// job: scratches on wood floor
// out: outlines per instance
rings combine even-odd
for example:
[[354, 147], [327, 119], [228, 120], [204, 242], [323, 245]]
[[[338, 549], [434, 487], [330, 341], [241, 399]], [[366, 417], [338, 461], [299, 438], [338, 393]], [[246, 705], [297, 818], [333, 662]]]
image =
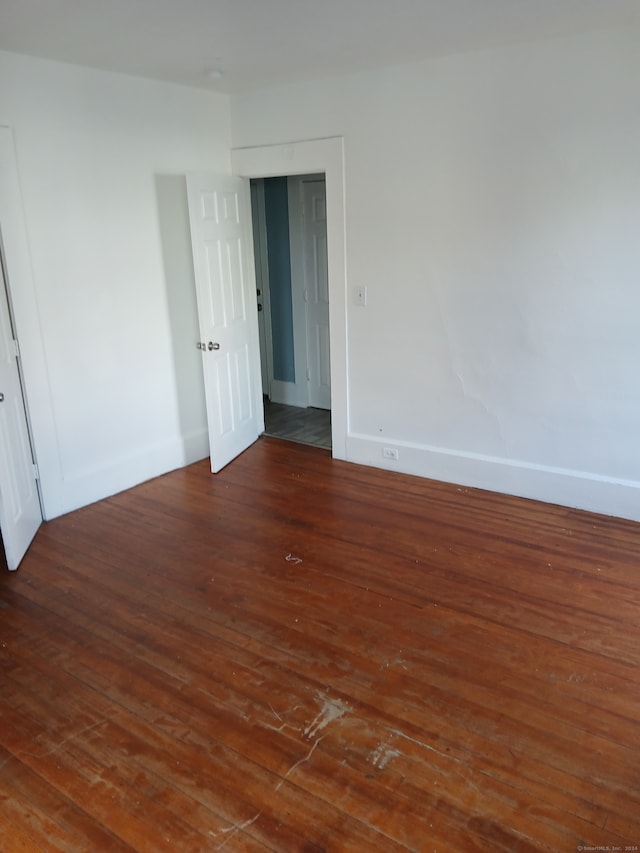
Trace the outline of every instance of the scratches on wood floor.
[[493, 850], [501, 853], [574, 850], [580, 845], [634, 846], [640, 838], [637, 714], [640, 664], [640, 527], [635, 524], [349, 465], [315, 448], [262, 439], [214, 478], [204, 461], [43, 525], [17, 574], [0, 576], [0, 850], [109, 850], [163, 853], [321, 851]]

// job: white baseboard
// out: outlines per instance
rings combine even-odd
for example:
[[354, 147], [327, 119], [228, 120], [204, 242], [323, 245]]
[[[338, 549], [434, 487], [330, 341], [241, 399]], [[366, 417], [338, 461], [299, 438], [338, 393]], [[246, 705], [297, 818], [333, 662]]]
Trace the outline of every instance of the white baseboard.
[[[590, 473], [530, 464], [525, 462], [482, 455], [352, 433], [347, 436], [347, 461], [358, 463], [470, 487], [478, 488], [633, 520], [640, 521], [640, 482], [604, 477]], [[382, 457], [384, 448], [396, 449], [398, 453], [398, 461]]]
[[[640, 482], [604, 477], [590, 473], [550, 467], [429, 446], [350, 433], [346, 441], [346, 457], [347, 461], [470, 487], [474, 487], [589, 511], [640, 521]], [[210, 456], [207, 430], [199, 430], [176, 440], [145, 447], [141, 452], [67, 476], [60, 485], [62, 512], [66, 513], [130, 488], [137, 484]], [[383, 458], [383, 447], [398, 451], [398, 460]]]
[[308, 405], [308, 393], [305, 381], [304, 387], [299, 383], [286, 382], [278, 380], [273, 380], [271, 384], [270, 395], [270, 399], [272, 402], [306, 408]]
[[[209, 456], [209, 441], [207, 429], [195, 431], [171, 441], [161, 442], [141, 448], [139, 453], [134, 453], [66, 476], [60, 485], [60, 491], [62, 512], [56, 514], [63, 514], [118, 493], [148, 480], [200, 460]], [[47, 521], [56, 516], [47, 514]]]

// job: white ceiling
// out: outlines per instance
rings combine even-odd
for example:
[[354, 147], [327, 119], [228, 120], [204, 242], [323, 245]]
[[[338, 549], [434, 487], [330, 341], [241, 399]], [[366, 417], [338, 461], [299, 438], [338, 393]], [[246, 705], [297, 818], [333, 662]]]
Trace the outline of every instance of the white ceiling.
[[[235, 93], [278, 84], [403, 63], [408, 61], [627, 24], [640, 20], [640, 0], [0, 0], [0, 49], [230, 93]], [[223, 79], [211, 81], [205, 72], [216, 67], [224, 71]]]

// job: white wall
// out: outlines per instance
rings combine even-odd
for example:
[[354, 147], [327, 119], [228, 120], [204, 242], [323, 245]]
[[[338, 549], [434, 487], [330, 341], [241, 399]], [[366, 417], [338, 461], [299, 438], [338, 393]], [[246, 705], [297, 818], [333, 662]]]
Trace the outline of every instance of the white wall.
[[[26, 358], [27, 386], [48, 518], [209, 454], [200, 357], [195, 348], [198, 332], [183, 175], [189, 171], [229, 171], [229, 99], [200, 91], [0, 53], [0, 123], [13, 129], [38, 316], [22, 317], [18, 332]], [[40, 336], [44, 358], [29, 361], [30, 342]]]
[[[242, 147], [344, 135], [348, 287], [367, 285], [368, 306], [348, 306], [348, 459], [640, 519], [640, 395], [638, 391], [640, 291], [640, 55], [637, 28], [460, 56], [378, 72], [277, 89], [231, 98], [233, 146]], [[398, 463], [383, 461], [382, 446], [398, 447]]]

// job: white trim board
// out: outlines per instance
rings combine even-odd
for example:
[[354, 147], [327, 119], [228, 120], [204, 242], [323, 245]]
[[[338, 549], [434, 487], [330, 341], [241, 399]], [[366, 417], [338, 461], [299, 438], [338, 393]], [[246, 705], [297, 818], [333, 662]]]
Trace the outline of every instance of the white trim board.
[[309, 403], [307, 322], [306, 317], [306, 301], [304, 289], [303, 244], [303, 211], [300, 193], [301, 185], [299, 176], [287, 177], [287, 189], [289, 232], [292, 312], [294, 345], [295, 376], [296, 394], [300, 406], [307, 407]]
[[[352, 433], [347, 436], [347, 457], [349, 461], [446, 482], [461, 486], [477, 488], [632, 520], [640, 522], [640, 482], [604, 477], [596, 474], [533, 464], [518, 460], [511, 460], [443, 448]], [[383, 448], [397, 449], [398, 461], [383, 457]]]
[[270, 388], [271, 391], [270, 398], [272, 402], [286, 405], [295, 406], [299, 408], [307, 408], [308, 404], [308, 399], [306, 395], [306, 381], [303, 383], [294, 383], [278, 380], [272, 380]]
[[208, 430], [193, 430], [181, 437], [150, 443], [142, 449], [132, 451], [125, 456], [77, 472], [64, 478], [61, 489], [62, 513], [70, 512], [103, 499], [107, 496], [121, 492], [173, 470], [179, 469], [208, 457], [210, 452]]

